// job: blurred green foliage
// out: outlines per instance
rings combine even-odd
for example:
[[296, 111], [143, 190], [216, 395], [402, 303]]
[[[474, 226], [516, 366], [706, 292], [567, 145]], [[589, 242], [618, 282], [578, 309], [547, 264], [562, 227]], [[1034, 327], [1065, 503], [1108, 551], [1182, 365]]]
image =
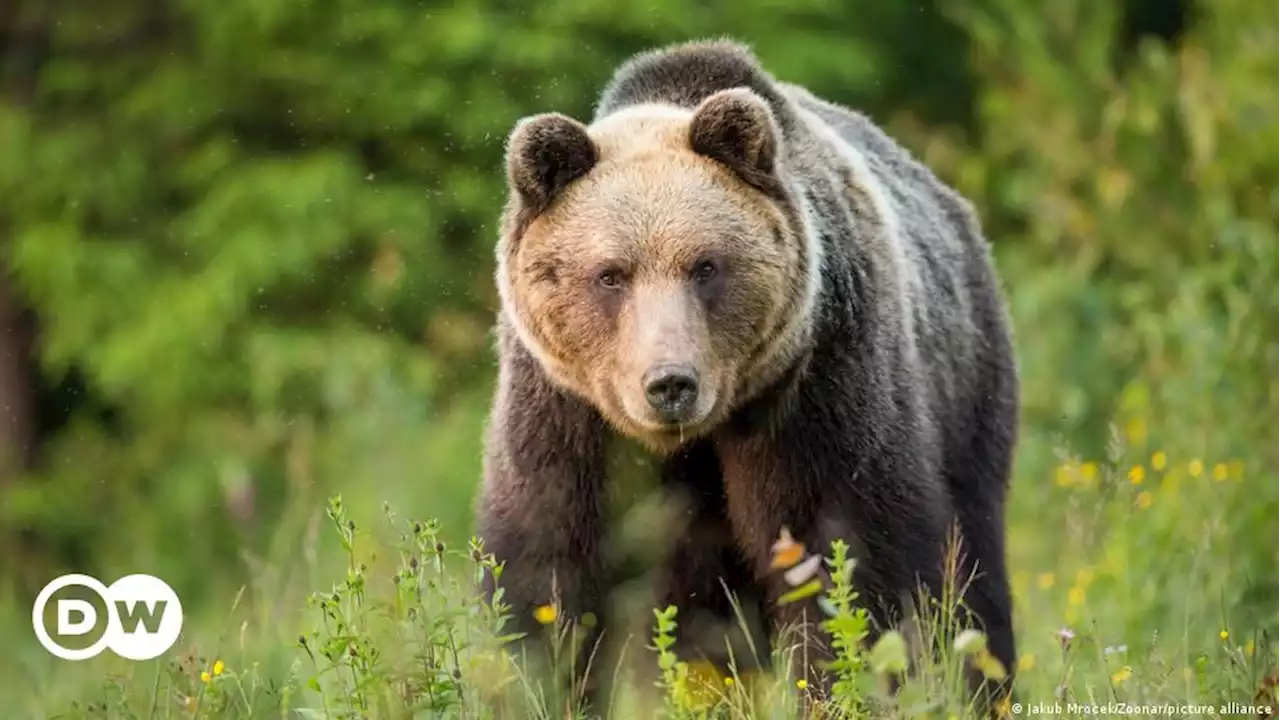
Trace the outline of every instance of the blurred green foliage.
[[[1149, 569], [1138, 584], [1205, 595], [1196, 618], [1222, 613], [1274, 627], [1277, 586], [1277, 25], [1274, 5], [1247, 0], [1125, 2], [722, 0], [697, 2], [322, 0], [18, 0], [0, 12], [0, 251], [9, 291], [35, 318], [41, 428], [30, 464], [0, 482], [0, 578], [25, 599], [55, 574], [70, 570], [108, 575], [142, 569], [170, 580], [182, 597], [216, 604], [265, 565], [298, 566], [326, 494], [335, 490], [371, 508], [385, 501], [440, 519], [452, 539], [468, 533], [492, 363], [492, 249], [502, 200], [502, 141], [520, 115], [555, 109], [585, 119], [614, 66], [632, 52], [690, 37], [729, 35], [748, 41], [777, 76], [868, 112], [978, 204], [1010, 295], [1025, 382], [1025, 421], [1010, 523], [1013, 568], [1033, 576], [1061, 553], [1100, 558], [1108, 548], [1077, 547], [1054, 468], [1068, 462], [1060, 448], [1119, 462], [1164, 450], [1175, 462], [1236, 463], [1238, 481], [1211, 485], [1160, 525], [1107, 517], [1104, 535]], [[1175, 610], [1140, 588], [1124, 628], [1143, 633]], [[1203, 528], [1202, 503], [1219, 503], [1228, 525]]]
[[[1019, 0], [995, 0], [984, 3], [951, 3], [949, 14], [970, 31], [982, 139], [975, 147], [921, 136], [921, 155], [978, 202], [999, 254], [1015, 317], [1025, 386], [1024, 479], [1015, 490], [1018, 509], [1055, 503], [1049, 477], [1059, 433], [1075, 451], [1099, 458], [1110, 452], [1115, 421], [1131, 457], [1144, 459], [1159, 451], [1180, 459], [1176, 473], [1195, 457], [1242, 461], [1245, 482], [1230, 491], [1216, 490], [1201, 496], [1224, 514], [1226, 527], [1204, 527], [1212, 512], [1184, 506], [1174, 528], [1112, 527], [1111, 537], [1138, 538], [1145, 583], [1161, 589], [1186, 582], [1221, 593], [1226, 612], [1275, 619], [1277, 537], [1277, 232], [1276, 9], [1245, 0], [1195, 4], [1192, 24], [1173, 47], [1146, 37], [1130, 48], [1117, 44], [1121, 5], [1084, 2], [1053, 3], [1032, 14]], [[1212, 540], [1212, 554], [1233, 565], [1233, 579], [1196, 575], [1196, 560]], [[1019, 524], [1014, 516], [1015, 536], [1046, 549], [1062, 542], [1040, 526]], [[1144, 627], [1150, 606], [1130, 607], [1131, 631]], [[1188, 528], [1203, 541], [1186, 543]]]

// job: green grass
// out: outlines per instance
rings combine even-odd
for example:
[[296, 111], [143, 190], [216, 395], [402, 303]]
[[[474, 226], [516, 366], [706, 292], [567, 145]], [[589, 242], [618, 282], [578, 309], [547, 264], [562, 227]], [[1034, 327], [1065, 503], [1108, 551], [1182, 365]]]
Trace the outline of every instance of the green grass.
[[[177, 647], [157, 661], [132, 663], [106, 655], [77, 664], [56, 660], [34, 646], [23, 607], [6, 608], [0, 622], [13, 642], [0, 670], [0, 688], [13, 717], [460, 717], [575, 717], [578, 694], [556, 695], [537, 682], [532, 666], [564, 670], [577, 634], [548, 606], [542, 610], [549, 637], [518, 658], [503, 650], [504, 607], [486, 605], [473, 589], [477, 573], [492, 563], [480, 547], [433, 520], [401, 517], [389, 504], [382, 511], [359, 489], [363, 502], [313, 507], [302, 550], [262, 565], [246, 588], [225, 587], [225, 602], [197, 605]], [[1250, 569], [1230, 561], [1232, 503], [1220, 501], [1266, 479], [1249, 477], [1249, 465], [1230, 459], [1183, 457], [1171, 451], [1116, 451], [1104, 462], [1059, 457], [1048, 477], [1022, 469], [1010, 511], [1010, 551], [1020, 655], [1018, 700], [1048, 716], [1083, 717], [1129, 705], [1173, 717], [1196, 714], [1190, 706], [1211, 705], [1219, 717], [1247, 717], [1250, 704], [1274, 703], [1275, 617], [1249, 610]], [[823, 589], [840, 652], [830, 717], [961, 717], [969, 707], [960, 672], [965, 661], [983, 664], [982, 637], [941, 632], [946, 623], [926, 622], [924, 636], [938, 652], [910, 658], [901, 636], [891, 635], [872, 648], [861, 642], [866, 623], [847, 579], [848, 562], [840, 546], [823, 549], [833, 582]], [[622, 680], [610, 717], [754, 718], [794, 716], [795, 702], [808, 692], [787, 678], [792, 657], [785, 646], [777, 654], [775, 675], [718, 674], [677, 660], [669, 644], [680, 619], [671, 609], [655, 608], [648, 637], [630, 638], [631, 664], [603, 669]], [[457, 526], [467, 507], [465, 493], [455, 493], [452, 507], [436, 508]], [[630, 673], [644, 662], [655, 672], [656, 685]], [[896, 697], [883, 690], [890, 674], [906, 681]], [[286, 567], [300, 555], [304, 568]]]

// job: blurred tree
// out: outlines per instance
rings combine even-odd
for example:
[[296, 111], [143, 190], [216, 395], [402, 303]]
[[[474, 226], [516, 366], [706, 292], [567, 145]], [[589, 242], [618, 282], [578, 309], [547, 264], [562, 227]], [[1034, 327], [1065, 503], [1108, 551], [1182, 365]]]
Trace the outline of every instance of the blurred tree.
[[[1175, 46], [1145, 32], [1127, 62], [1117, 65], [1118, 49], [1137, 25], [1178, 33], [1156, 7], [1157, 21], [1125, 19], [1120, 5], [1074, 0], [1037, 7], [1014, 0], [948, 3], [949, 10], [971, 37], [982, 138], [975, 147], [933, 133], [920, 143], [929, 162], [978, 202], [999, 254], [1019, 331], [1027, 428], [1022, 457], [1038, 459], [1031, 477], [1050, 477], [1057, 432], [1090, 458], [1115, 454], [1117, 441], [1143, 457], [1161, 448], [1185, 457], [1242, 458], [1249, 483], [1223, 488], [1217, 501], [1227, 505], [1234, 520], [1217, 549], [1247, 570], [1248, 580], [1223, 591], [1229, 609], [1274, 625], [1276, 546], [1266, 539], [1277, 535], [1277, 376], [1278, 252], [1276, 8], [1249, 0], [1219, 0], [1197, 4]], [[1147, 559], [1169, 585], [1211, 586], [1205, 579], [1188, 581], [1185, 574], [1201, 548], [1170, 543]], [[1051, 503], [1052, 485], [1019, 486], [1025, 497]]]
[[[263, 548], [299, 528], [277, 520], [290, 502], [327, 487], [411, 476], [430, 462], [417, 439], [435, 434], [456, 390], [488, 382], [493, 223], [502, 198], [502, 141], [518, 116], [553, 108], [587, 117], [602, 83], [625, 56], [648, 47], [691, 37], [730, 34], [753, 42], [776, 73], [860, 105], [932, 107], [942, 98], [967, 96], [948, 69], [924, 84], [905, 76], [890, 49], [910, 26], [961, 47], [962, 38], [935, 14], [877, 7], [872, 19], [830, 0], [683, 3], [665, 0], [634, 6], [579, 0], [530, 5], [486, 0], [453, 3], [253, 0], [159, 2], [134, 0], [56, 2], [6, 3], [4, 70], [28, 87], [25, 101], [0, 104], [0, 215], [11, 229], [3, 254], [19, 294], [38, 313], [40, 375], [61, 403], [82, 377], [82, 398], [39, 451], [27, 480], [5, 491], [0, 527], [29, 529], [39, 543], [20, 553], [34, 586], [56, 565], [145, 564], [193, 588], [246, 548]], [[470, 456], [430, 473], [433, 481], [468, 487], [477, 462]], [[181, 558], [161, 550], [177, 536], [190, 548]]]
[[1149, 36], [1153, 36], [1165, 42], [1175, 42], [1188, 27], [1190, 20], [1191, 0], [1124, 0], [1123, 5], [1124, 10], [1121, 16], [1121, 29], [1120, 46], [1125, 49], [1132, 49]]
[[0, 275], [0, 486], [4, 485], [22, 473], [27, 466], [34, 438], [34, 374], [30, 360], [30, 326], [9, 289], [9, 281]]
[[[39, 378], [33, 351], [34, 328], [31, 314], [13, 290], [13, 280], [6, 271], [0, 268], [0, 488], [19, 476], [28, 468], [36, 438], [36, 400]], [[24, 106], [30, 101], [38, 71], [38, 65], [45, 51], [42, 18], [19, 15], [17, 5], [0, 8], [0, 96], [15, 106]], [[7, 226], [5, 214], [0, 210], [0, 233]]]
[[[62, 566], [82, 571], [142, 566], [171, 579], [184, 597], [207, 597], [207, 584], [252, 555], [294, 552], [324, 492], [345, 486], [447, 498], [452, 532], [464, 532], [490, 361], [493, 225], [503, 197], [502, 141], [520, 115], [554, 109], [584, 118], [615, 65], [632, 52], [688, 38], [727, 35], [749, 41], [774, 73], [885, 121], [978, 202], [1013, 293], [1027, 383], [1028, 453], [1038, 459], [1055, 431], [1098, 452], [1114, 415], [1168, 418], [1170, 438], [1190, 444], [1235, 412], [1217, 451], [1275, 468], [1274, 417], [1237, 409], [1275, 403], [1275, 328], [1256, 308], [1275, 309], [1275, 162], [1274, 11], [1244, 0], [1190, 3], [987, 0], [851, 4], [834, 0], [654, 0], [645, 3], [379, 0], [11, 0], [0, 7], [0, 67], [12, 91], [0, 103], [0, 250], [16, 300], [39, 318], [36, 352], [47, 429], [25, 477], [0, 489], [0, 534], [27, 531], [29, 546], [0, 541], [0, 567], [23, 575], [29, 591]], [[1240, 554], [1259, 564], [1270, 549], [1241, 539]], [[1267, 529], [1266, 511], [1251, 510], [1246, 527]], [[1177, 53], [1160, 40], [1179, 35]]]

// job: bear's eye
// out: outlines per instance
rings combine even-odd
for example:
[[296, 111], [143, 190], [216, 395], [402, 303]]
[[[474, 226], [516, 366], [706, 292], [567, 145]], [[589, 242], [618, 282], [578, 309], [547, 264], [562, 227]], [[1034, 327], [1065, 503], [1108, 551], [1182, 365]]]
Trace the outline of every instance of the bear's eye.
[[714, 263], [710, 261], [702, 261], [695, 266], [692, 273], [693, 279], [700, 283], [704, 283], [715, 277], [718, 273], [718, 269]]
[[623, 280], [622, 273], [619, 269], [609, 269], [603, 271], [598, 275], [597, 280], [598, 284], [603, 287], [610, 290], [615, 290], [621, 288]]

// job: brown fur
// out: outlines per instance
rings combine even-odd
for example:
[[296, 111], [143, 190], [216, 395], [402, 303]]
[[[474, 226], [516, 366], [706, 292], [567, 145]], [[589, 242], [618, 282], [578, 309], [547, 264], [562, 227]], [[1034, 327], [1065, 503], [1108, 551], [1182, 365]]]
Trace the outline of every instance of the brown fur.
[[[795, 208], [779, 201], [782, 192], [772, 174], [776, 137], [768, 107], [744, 90], [730, 90], [711, 97], [693, 113], [654, 106], [632, 108], [574, 133], [560, 116], [544, 116], [525, 123], [513, 134], [511, 181], [517, 189], [534, 176], [524, 159], [554, 136], [571, 162], [589, 158], [595, 161], [542, 212], [544, 191], [536, 184], [508, 208], [498, 283], [523, 339], [559, 385], [591, 402], [616, 429], [666, 453], [715, 426], [786, 366], [784, 332], [805, 291], [802, 252], [807, 230]], [[682, 427], [658, 427], [646, 412], [642, 378], [647, 369], [664, 362], [688, 362], [698, 369], [705, 392], [697, 423]], [[612, 267], [621, 271], [626, 287], [613, 293], [593, 286], [593, 277]], [[708, 259], [717, 264], [717, 276], [701, 289], [689, 281], [697, 263]]]
[[[810, 687], [821, 695], [831, 680], [816, 664], [830, 655], [815, 601], [778, 605], [787, 587], [769, 567], [771, 545], [784, 525], [812, 551], [826, 552], [836, 538], [848, 542], [857, 564], [853, 581], [874, 622], [873, 635], [909, 619], [917, 591], [940, 597], [947, 576], [973, 577], [964, 591], [965, 617], [987, 630], [991, 651], [1012, 672], [1016, 659], [1004, 555], [1004, 509], [1017, 427], [1019, 386], [1007, 318], [987, 247], [971, 207], [863, 116], [771, 78], [744, 47], [708, 41], [642, 54], [623, 66], [603, 94], [590, 126], [560, 115], [538, 115], [518, 123], [508, 147], [509, 198], [497, 251], [499, 380], [488, 434], [478, 533], [506, 567], [501, 579], [518, 628], [533, 632], [532, 608], [558, 598], [567, 617], [594, 612], [606, 627], [631, 629], [631, 618], [612, 617], [608, 598], [632, 556], [611, 539], [621, 531], [611, 508], [626, 476], [638, 464], [610, 462], [633, 439], [652, 451], [643, 470], [681, 516], [641, 523], [663, 546], [640, 553], [657, 564], [657, 603], [680, 606], [683, 651], [715, 655], [707, 640], [735, 622], [722, 588], [726, 586], [774, 632], [799, 623]], [[657, 410], [650, 371], [675, 366], [697, 381], [696, 403], [684, 403], [678, 416]], [[951, 528], [958, 528], [963, 547], [955, 568], [946, 560]]]

